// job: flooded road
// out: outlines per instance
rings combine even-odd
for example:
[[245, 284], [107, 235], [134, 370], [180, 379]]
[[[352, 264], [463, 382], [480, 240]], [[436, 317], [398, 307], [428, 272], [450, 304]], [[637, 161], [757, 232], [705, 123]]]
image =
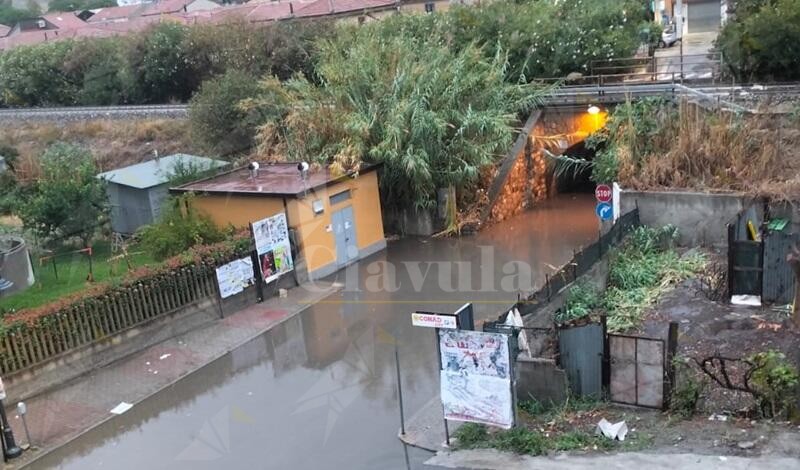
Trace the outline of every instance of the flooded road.
[[394, 357], [395, 342], [399, 348], [405, 409], [407, 418], [437, 394], [438, 379], [433, 330], [411, 327], [410, 312], [419, 310], [451, 312], [470, 300], [475, 303], [476, 320], [496, 316], [516, 300], [516, 289], [543, 284], [545, 275], [569, 260], [573, 251], [596, 240], [598, 228], [591, 195], [565, 195], [542, 204], [539, 208], [468, 238], [434, 240], [406, 239], [389, 244], [389, 248], [333, 276], [347, 287], [275, 328], [38, 461], [31, 468], [82, 469], [308, 469], [319, 468], [370, 469], [420, 469], [430, 453], [404, 447], [398, 439], [399, 416]]

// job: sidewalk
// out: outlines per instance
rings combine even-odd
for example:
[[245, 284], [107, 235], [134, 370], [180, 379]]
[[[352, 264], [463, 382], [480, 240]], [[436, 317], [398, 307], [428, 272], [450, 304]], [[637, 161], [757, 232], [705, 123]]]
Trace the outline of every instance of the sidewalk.
[[790, 457], [764, 456], [753, 458], [691, 454], [670, 454], [624, 453], [609, 455], [594, 455], [586, 456], [560, 455], [553, 457], [537, 457], [525, 456], [493, 450], [470, 450], [450, 453], [441, 453], [425, 462], [426, 465], [434, 465], [449, 468], [472, 468], [506, 470], [591, 470], [595, 469], [616, 470], [646, 469], [659, 470], [679, 469], [684, 470], [785, 470], [798, 467], [798, 460]]
[[[59, 388], [26, 401], [28, 410], [27, 421], [32, 441], [37, 449], [24, 452], [23, 456], [6, 464], [4, 468], [21, 468], [50, 451], [72, 440], [92, 428], [114, 417], [110, 410], [122, 402], [136, 404], [262, 334], [278, 324], [298, 314], [312, 304], [326, 297], [340, 288], [339, 284], [316, 282], [316, 293], [300, 287], [290, 290], [286, 298], [273, 298], [245, 309], [216, 322], [165, 341], [91, 373]], [[22, 422], [17, 415], [14, 402], [7, 400], [8, 414], [18, 445], [27, 443]]]

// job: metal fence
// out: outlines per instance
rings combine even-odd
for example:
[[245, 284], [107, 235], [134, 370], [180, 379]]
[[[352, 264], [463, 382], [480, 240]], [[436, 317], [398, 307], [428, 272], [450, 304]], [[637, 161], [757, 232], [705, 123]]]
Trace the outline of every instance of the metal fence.
[[579, 251], [575, 252], [572, 259], [557, 272], [546, 276], [546, 282], [540, 290], [520, 300], [516, 306], [523, 316], [533, 313], [547, 303], [564, 288], [575, 281], [579, 277], [585, 274], [613, 247], [619, 244], [630, 231], [641, 225], [639, 215], [639, 208], [635, 209], [621, 216], [607, 233], [598, 235], [597, 241]]
[[[787, 233], [780, 231], [775, 231], [759, 226], [758, 218], [753, 206], [743, 210], [727, 225], [728, 235], [728, 298], [737, 295], [756, 295], [761, 297], [762, 302], [779, 303], [784, 304], [793, 301], [795, 281], [794, 274], [785, 259], [793, 245], [800, 243], [800, 234]], [[758, 231], [760, 239], [754, 240], [751, 231]]]
[[[579, 251], [574, 252], [573, 258], [558, 271], [551, 275], [546, 275], [546, 282], [539, 290], [525, 297], [520, 296], [517, 303], [504, 310], [498, 317], [497, 321], [486, 321], [483, 326], [484, 331], [500, 332], [504, 328], [510, 328], [503, 325], [507, 312], [515, 308], [524, 316], [533, 314], [549, 303], [551, 299], [567, 286], [586, 273], [607, 253], [615, 246], [619, 244], [629, 232], [640, 225], [639, 211], [638, 207], [621, 216], [606, 234], [598, 234], [598, 240]], [[547, 337], [554, 338], [556, 335], [555, 324], [552, 328], [524, 328], [530, 335], [540, 339], [537, 343], [546, 344], [547, 340], [542, 338]], [[554, 351], [557, 347], [544, 349]]]
[[96, 296], [86, 298], [30, 322], [22, 321], [9, 325], [0, 334], [0, 373], [5, 376], [42, 363], [68, 352], [193, 305], [216, 294], [215, 265], [199, 264], [182, 267], [138, 281], [130, 285], [118, 287]]

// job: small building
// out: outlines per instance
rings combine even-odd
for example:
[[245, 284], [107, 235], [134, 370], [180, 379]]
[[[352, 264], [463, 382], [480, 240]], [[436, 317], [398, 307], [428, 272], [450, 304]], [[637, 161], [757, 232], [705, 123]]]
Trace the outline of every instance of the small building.
[[358, 171], [336, 176], [327, 168], [310, 169], [303, 177], [296, 163], [261, 164], [260, 169], [252, 171], [245, 167], [171, 189], [173, 193], [193, 192], [197, 195], [192, 202], [195, 207], [209, 215], [218, 226], [248, 227], [250, 223], [285, 212], [295, 253], [295, 267], [299, 279], [320, 279], [357, 260], [384, 249], [386, 245], [384, 235], [376, 166], [365, 167]]
[[107, 189], [111, 213], [112, 231], [123, 234], [131, 234], [144, 225], [150, 224], [158, 219], [163, 204], [169, 193], [170, 180], [182, 169], [190, 169], [202, 171], [212, 170], [226, 166], [227, 162], [208, 158], [183, 154], [175, 154], [99, 174], [96, 176], [108, 182]]

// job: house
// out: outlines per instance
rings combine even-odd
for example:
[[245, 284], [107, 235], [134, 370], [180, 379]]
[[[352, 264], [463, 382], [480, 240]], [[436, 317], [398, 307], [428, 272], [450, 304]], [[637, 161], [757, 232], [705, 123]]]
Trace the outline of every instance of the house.
[[680, 25], [682, 34], [713, 32], [719, 30], [724, 24], [727, 18], [728, 0], [658, 0], [656, 4], [657, 16], [666, 17], [667, 21], [674, 21], [675, 24]]
[[171, 189], [173, 193], [193, 192], [197, 196], [191, 200], [195, 208], [209, 215], [218, 226], [248, 227], [252, 223], [284, 212], [294, 241], [295, 267], [299, 278], [314, 280], [324, 277], [353, 262], [384, 249], [386, 245], [384, 236], [376, 166], [369, 166], [356, 172], [339, 175], [324, 167], [313, 169], [301, 174], [296, 163], [263, 164], [256, 171], [244, 167]]
[[11, 31], [11, 27], [1, 24], [0, 25], [0, 38], [7, 36], [10, 32]]
[[111, 212], [112, 231], [123, 234], [132, 234], [141, 226], [152, 223], [158, 219], [162, 206], [169, 192], [170, 180], [181, 167], [208, 170], [228, 166], [227, 162], [203, 157], [181, 154], [175, 154], [99, 174], [97, 177], [107, 181], [107, 189]]

